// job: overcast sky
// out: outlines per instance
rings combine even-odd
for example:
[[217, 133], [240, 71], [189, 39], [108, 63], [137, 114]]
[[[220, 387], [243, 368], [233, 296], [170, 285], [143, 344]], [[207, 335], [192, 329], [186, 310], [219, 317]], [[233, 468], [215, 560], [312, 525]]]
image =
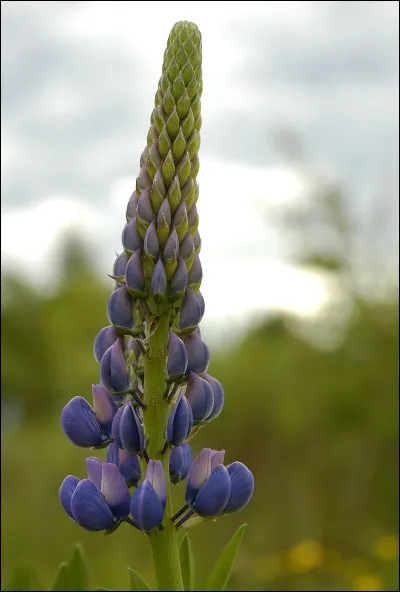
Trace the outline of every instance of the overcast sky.
[[[57, 259], [56, 243], [61, 230], [72, 225], [80, 230], [99, 252], [98, 267], [103, 274], [110, 272], [115, 250], [120, 250], [125, 206], [138, 175], [140, 154], [144, 147], [165, 44], [172, 25], [179, 20], [194, 20], [201, 30], [203, 41], [203, 111], [199, 208], [205, 295], [209, 315], [217, 317], [277, 307], [294, 308], [305, 314], [323, 300], [325, 289], [317, 277], [292, 270], [286, 259], [286, 235], [267, 222], [259, 204], [271, 207], [302, 199], [308, 185], [300, 168], [281, 155], [278, 140], [283, 132], [297, 135], [313, 167], [346, 184], [357, 215], [369, 210], [371, 197], [381, 196], [387, 216], [387, 249], [397, 245], [398, 177], [398, 2], [306, 1], [282, 2], [5, 2], [1, 3], [2, 192], [2, 262], [5, 267], [18, 265], [35, 281], [42, 281]], [[220, 296], [228, 281], [233, 287], [239, 282], [239, 269], [259, 277], [245, 304], [235, 288], [229, 303]]]

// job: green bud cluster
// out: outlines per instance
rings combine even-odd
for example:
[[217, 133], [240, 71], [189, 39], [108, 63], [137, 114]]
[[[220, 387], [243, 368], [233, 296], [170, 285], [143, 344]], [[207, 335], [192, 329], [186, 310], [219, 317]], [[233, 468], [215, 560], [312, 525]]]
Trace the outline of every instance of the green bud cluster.
[[147, 144], [140, 158], [140, 171], [136, 181], [136, 189], [130, 198], [127, 210], [128, 223], [124, 231], [123, 243], [126, 254], [130, 256], [139, 248], [143, 282], [134, 282], [133, 288], [126, 281], [128, 289], [135, 299], [141, 299], [149, 313], [158, 316], [172, 309], [171, 324], [180, 332], [180, 312], [187, 289], [195, 293], [199, 290], [202, 277], [201, 263], [198, 256], [201, 244], [198, 228], [198, 215], [196, 205], [200, 189], [196, 179], [199, 169], [198, 153], [200, 145], [202, 76], [201, 63], [201, 35], [195, 23], [181, 21], [174, 26], [169, 36], [164, 56], [162, 71], [155, 97], [155, 105], [151, 115], [151, 123], [147, 136]]

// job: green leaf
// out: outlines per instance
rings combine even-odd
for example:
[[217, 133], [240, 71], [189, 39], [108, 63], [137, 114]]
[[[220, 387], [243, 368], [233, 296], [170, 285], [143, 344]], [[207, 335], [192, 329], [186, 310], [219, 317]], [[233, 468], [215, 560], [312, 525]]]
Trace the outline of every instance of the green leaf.
[[207, 583], [206, 588], [207, 591], [224, 591], [228, 583], [235, 560], [247, 524], [244, 524], [239, 527], [223, 551]]
[[130, 576], [130, 589], [131, 591], [140, 592], [145, 592], [150, 591], [150, 588], [143, 579], [137, 572], [130, 568], [128, 568], [128, 569]]
[[35, 571], [29, 568], [21, 567], [17, 567], [14, 571], [11, 581], [8, 586], [3, 589], [10, 592], [15, 591], [39, 591], [43, 590], [43, 586], [40, 583], [37, 576]]
[[191, 591], [195, 590], [195, 566], [193, 554], [189, 537], [187, 532], [182, 539], [180, 547], [180, 557], [184, 587], [184, 590]]
[[77, 543], [74, 548], [69, 564], [70, 578], [71, 587], [70, 590], [76, 592], [82, 592], [88, 589], [88, 572], [87, 563], [83, 551], [81, 544]]
[[68, 591], [72, 590], [71, 585], [70, 570], [67, 562], [62, 562], [59, 568], [58, 572], [54, 581], [51, 588], [51, 591]]

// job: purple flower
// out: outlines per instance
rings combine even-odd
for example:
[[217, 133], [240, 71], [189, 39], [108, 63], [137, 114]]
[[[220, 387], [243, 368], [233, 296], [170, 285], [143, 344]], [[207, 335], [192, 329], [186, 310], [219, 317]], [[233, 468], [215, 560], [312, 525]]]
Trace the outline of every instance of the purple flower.
[[144, 252], [149, 256], [155, 259], [157, 259], [159, 255], [159, 243], [157, 235], [157, 231], [155, 221], [153, 220], [147, 229], [145, 236], [144, 243]]
[[210, 353], [209, 349], [202, 339], [192, 332], [185, 340], [185, 346], [186, 344], [188, 358], [187, 373], [192, 372], [199, 374], [203, 374], [208, 368], [210, 357]]
[[197, 253], [195, 253], [193, 261], [188, 277], [188, 285], [193, 289], [199, 289], [202, 279], [202, 268], [201, 263], [199, 257]]
[[91, 457], [86, 460], [88, 479], [80, 480], [76, 477], [70, 475], [65, 478], [59, 490], [59, 496], [61, 504], [66, 513], [81, 526], [87, 530], [94, 531], [107, 530], [126, 518], [130, 510], [130, 496], [125, 481], [115, 465], [111, 463], [104, 463], [96, 457]]
[[183, 295], [187, 286], [187, 282], [188, 278], [187, 268], [184, 259], [181, 257], [179, 257], [177, 267], [171, 281], [170, 286], [170, 299], [175, 300], [179, 299], [179, 297]]
[[130, 331], [133, 327], [133, 313], [132, 315], [133, 304], [132, 299], [125, 284], [112, 292], [109, 298], [107, 308], [107, 316], [110, 323], [123, 332]]
[[179, 241], [175, 226], [173, 226], [170, 234], [165, 246], [163, 253], [163, 259], [166, 261], [173, 259], [174, 257], [177, 258], [179, 250]]
[[128, 202], [126, 210], [126, 217], [128, 221], [133, 217], [135, 216], [137, 205], [138, 200], [138, 196], [136, 190], [132, 193], [132, 194]]
[[100, 371], [101, 381], [104, 387], [109, 391], [116, 394], [124, 392], [128, 389], [130, 384], [129, 375], [127, 368], [125, 359], [120, 340], [116, 340], [112, 346], [107, 349], [102, 358], [100, 364]]
[[127, 403], [119, 408], [114, 417], [111, 432], [112, 437], [117, 446], [130, 455], [142, 454], [145, 448], [145, 442], [143, 428], [141, 423], [131, 403]]
[[110, 440], [112, 422], [117, 411], [117, 407], [106, 390], [99, 385], [92, 385], [94, 407], [93, 409], [83, 397], [77, 396], [70, 400], [68, 404], [63, 408], [61, 415], [61, 423], [63, 431], [73, 444], [82, 447], [92, 447], [101, 446]]
[[[137, 249], [131, 256], [127, 264], [126, 269], [126, 286], [129, 292], [132, 293], [134, 297], [140, 297], [143, 295], [145, 287], [145, 281], [142, 264], [141, 255], [141, 249]], [[132, 317], [132, 308], [130, 313]]]
[[185, 345], [181, 339], [171, 330], [169, 336], [167, 369], [169, 381], [172, 382], [182, 377], [185, 373], [187, 368], [188, 360], [187, 350]]
[[170, 455], [169, 464], [169, 468], [170, 478], [172, 483], [176, 484], [186, 478], [188, 474], [190, 467], [192, 463], [192, 449], [188, 441], [180, 446], [172, 448]]
[[156, 265], [152, 276], [151, 283], [151, 290], [152, 294], [157, 302], [161, 302], [164, 298], [166, 293], [167, 287], [167, 279], [165, 269], [161, 259], [159, 259]]
[[213, 390], [209, 383], [205, 380], [192, 372], [190, 372], [186, 392], [186, 396], [190, 404], [193, 414], [193, 423], [205, 422], [212, 412], [214, 404], [214, 399]]
[[114, 278], [122, 279], [125, 275], [125, 271], [129, 258], [129, 257], [124, 250], [116, 259], [113, 266], [113, 274]]
[[231, 481], [231, 491], [229, 499], [224, 509], [224, 513], [229, 513], [243, 509], [249, 502], [254, 492], [254, 478], [251, 472], [243, 463], [236, 461], [226, 467]]
[[208, 374], [204, 374], [203, 378], [208, 382], [212, 389], [214, 397], [214, 402], [213, 407], [211, 412], [207, 418], [207, 422], [214, 420], [221, 413], [224, 403], [224, 392], [221, 383], [216, 379]]
[[128, 455], [123, 449], [120, 449], [116, 443], [112, 443], [108, 448], [107, 453], [107, 462], [115, 464], [126, 482], [128, 487], [135, 486], [136, 488], [141, 476], [141, 469], [139, 460], [137, 456]]
[[183, 300], [181, 312], [180, 317], [180, 329], [183, 330], [193, 328], [197, 326], [200, 321], [202, 317], [202, 305], [197, 295], [190, 289], [186, 289], [185, 295]]
[[138, 527], [147, 533], [161, 524], [163, 518], [166, 499], [166, 489], [165, 478], [163, 468], [161, 461], [154, 460], [150, 460], [147, 467], [146, 473], [146, 477], [143, 482], [134, 492], [131, 499], [130, 509], [132, 517]]
[[166, 439], [168, 443], [174, 446], [179, 446], [183, 443], [190, 433], [193, 422], [193, 416], [191, 407], [187, 399], [181, 391], [175, 404], [170, 413], [168, 420], [166, 434]]
[[100, 330], [95, 339], [93, 349], [95, 360], [100, 364], [102, 358], [106, 350], [119, 338], [122, 342], [122, 337], [112, 325], [110, 325]]
[[143, 241], [137, 229], [136, 218], [132, 217], [129, 222], [125, 225], [122, 235], [122, 244], [125, 251], [129, 254], [131, 254], [137, 250], [142, 248], [143, 244]]
[[231, 492], [231, 480], [226, 467], [222, 464], [224, 459], [224, 451], [216, 451], [206, 447], [197, 457], [190, 468], [186, 490], [186, 503], [199, 515], [205, 517], [215, 516], [221, 513], [227, 505]]

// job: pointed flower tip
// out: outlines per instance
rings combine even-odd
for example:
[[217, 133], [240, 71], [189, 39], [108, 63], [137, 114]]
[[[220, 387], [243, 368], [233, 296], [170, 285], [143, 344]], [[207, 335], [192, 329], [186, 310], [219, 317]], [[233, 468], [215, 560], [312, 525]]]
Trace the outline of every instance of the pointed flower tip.
[[169, 461], [169, 468], [170, 478], [172, 483], [177, 484], [188, 476], [189, 470], [192, 463], [192, 452], [191, 447], [189, 441], [180, 446], [172, 448]]
[[132, 303], [132, 299], [125, 284], [112, 292], [109, 299], [107, 307], [107, 316], [110, 323], [122, 331], [127, 330], [131, 330], [133, 326]]
[[164, 471], [161, 461], [157, 460], [150, 460], [147, 467], [146, 473], [146, 477], [150, 482], [158, 496], [164, 508], [166, 503], [166, 485]]
[[180, 329], [183, 330], [196, 327], [200, 321], [202, 317], [202, 308], [198, 298], [196, 294], [191, 290], [187, 289], [183, 300], [181, 312], [180, 317]]
[[183, 394], [181, 391], [169, 416], [167, 425], [166, 438], [169, 444], [176, 446], [181, 445], [186, 439], [190, 433], [193, 422], [193, 416], [192, 409], [187, 398]]
[[100, 373], [102, 385], [109, 391], [113, 393], [120, 393], [127, 390], [129, 387], [130, 382], [125, 359], [120, 341], [116, 340], [112, 346], [106, 351], [102, 358], [100, 365]]
[[205, 422], [212, 412], [214, 404], [214, 397], [212, 388], [208, 382], [194, 373], [190, 371], [186, 393], [186, 397], [190, 404], [192, 410], [194, 422]]
[[128, 455], [125, 451], [119, 448], [117, 443], [115, 442], [108, 447], [106, 459], [108, 463], [112, 463], [116, 465], [121, 474], [125, 480], [128, 486], [136, 486], [141, 476], [141, 469], [139, 460], [137, 456]]
[[170, 331], [169, 338], [167, 367], [168, 375], [171, 381], [172, 381], [181, 377], [185, 374], [187, 368], [188, 360], [187, 350], [183, 341], [172, 331]]
[[152, 276], [151, 283], [151, 291], [154, 297], [156, 297], [159, 299], [164, 297], [166, 293], [167, 287], [167, 279], [165, 269], [161, 259], [159, 259], [156, 265]]
[[111, 398], [107, 390], [102, 386], [97, 384], [93, 384], [92, 387], [93, 401], [93, 405], [96, 416], [100, 424], [105, 426], [111, 429], [111, 425], [113, 418], [117, 411], [117, 406]]
[[130, 403], [127, 403], [119, 408], [114, 418], [111, 431], [113, 439], [117, 444], [119, 448], [123, 450], [128, 454], [134, 455], [142, 453], [145, 445], [143, 427], [133, 407]]
[[208, 367], [210, 359], [210, 352], [208, 347], [203, 340], [194, 333], [193, 333], [186, 337], [185, 343], [187, 350], [188, 359], [187, 372], [192, 372], [196, 374], [201, 374], [205, 373]]
[[100, 364], [102, 358], [106, 350], [119, 338], [121, 338], [121, 336], [112, 325], [110, 325], [100, 330], [96, 337], [94, 341], [93, 351], [96, 361]]
[[132, 496], [130, 508], [132, 517], [138, 527], [145, 532], [149, 532], [160, 525], [162, 521], [164, 513], [164, 508], [160, 499], [148, 478], [146, 478], [143, 482], [135, 491]]
[[[126, 269], [126, 286], [129, 292], [130, 292], [136, 297], [140, 297], [143, 295], [145, 286], [145, 281], [142, 263], [142, 253], [141, 249], [136, 249], [132, 254], [127, 264]], [[132, 309], [131, 311], [131, 317], [132, 315]]]

